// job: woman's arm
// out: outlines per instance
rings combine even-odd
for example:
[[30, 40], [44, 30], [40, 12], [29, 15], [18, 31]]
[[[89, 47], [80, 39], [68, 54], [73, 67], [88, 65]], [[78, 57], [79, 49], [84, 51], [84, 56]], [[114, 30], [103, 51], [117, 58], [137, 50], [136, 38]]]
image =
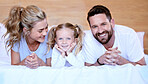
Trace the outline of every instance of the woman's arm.
[[27, 65], [25, 63], [25, 59], [22, 61], [20, 61], [20, 54], [19, 53], [14, 51], [11, 49], [11, 65]]
[[52, 58], [50, 57], [51, 58], [47, 58], [46, 61], [46, 65], [51, 67], [51, 62]]

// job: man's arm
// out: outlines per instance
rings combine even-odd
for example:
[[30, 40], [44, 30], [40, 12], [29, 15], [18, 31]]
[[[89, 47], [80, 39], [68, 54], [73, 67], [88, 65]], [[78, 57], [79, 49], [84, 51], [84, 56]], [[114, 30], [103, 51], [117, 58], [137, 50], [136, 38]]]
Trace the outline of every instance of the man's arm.
[[131, 62], [121, 56], [118, 57], [118, 62], [117, 63], [118, 65], [122, 65], [125, 64], [130, 63], [134, 65], [138, 64], [141, 65], [146, 65], [146, 63], [144, 57], [140, 60], [136, 62]]
[[93, 64], [92, 64], [85, 62], [85, 66], [101, 66], [96, 62]]

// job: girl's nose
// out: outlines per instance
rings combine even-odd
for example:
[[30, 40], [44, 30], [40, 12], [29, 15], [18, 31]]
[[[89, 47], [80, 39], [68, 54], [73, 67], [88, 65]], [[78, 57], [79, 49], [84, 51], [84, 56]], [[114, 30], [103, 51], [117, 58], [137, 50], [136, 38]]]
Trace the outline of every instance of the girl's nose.
[[64, 45], [66, 42], [66, 40], [63, 40]]

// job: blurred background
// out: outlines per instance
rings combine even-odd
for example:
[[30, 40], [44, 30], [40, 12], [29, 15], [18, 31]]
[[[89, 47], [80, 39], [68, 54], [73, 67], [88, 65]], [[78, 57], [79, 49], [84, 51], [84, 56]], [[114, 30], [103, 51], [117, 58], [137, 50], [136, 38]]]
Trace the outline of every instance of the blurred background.
[[35, 5], [39, 7], [46, 12], [48, 19], [49, 26], [56, 25], [61, 23], [70, 22], [74, 24], [78, 24], [82, 26], [85, 30], [88, 30], [89, 28], [87, 21], [87, 12], [95, 5], [101, 4], [104, 5], [109, 8], [111, 12], [116, 24], [127, 26], [133, 28], [136, 32], [140, 32], [144, 31], [145, 32], [144, 39], [144, 49], [146, 54], [148, 54], [148, 0], [0, 0], [0, 22], [1, 24], [3, 20], [7, 18], [10, 10], [14, 5], [19, 5], [25, 7], [28, 5]]

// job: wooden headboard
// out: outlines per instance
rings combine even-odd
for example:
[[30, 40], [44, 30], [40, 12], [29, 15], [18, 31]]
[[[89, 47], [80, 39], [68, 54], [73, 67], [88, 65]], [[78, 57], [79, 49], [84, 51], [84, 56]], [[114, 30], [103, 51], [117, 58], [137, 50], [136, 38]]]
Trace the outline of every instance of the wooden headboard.
[[46, 13], [48, 17], [48, 20], [49, 26], [54, 25], [56, 25], [60, 23], [69, 22], [82, 25], [84, 28], [85, 29], [89, 29], [89, 27], [86, 19], [87, 15], [87, 13], [91, 7], [92, 8], [94, 5], [101, 4], [107, 6], [110, 10], [112, 14], [116, 24], [123, 25], [130, 27], [134, 29], [138, 32], [139, 31], [143, 31], [145, 32], [144, 41], [144, 45], [145, 53], [148, 54], [148, 0], [70, 0], [72, 1], [66, 0], [28, 0], [1, 0], [0, 3], [0, 11], [1, 9], [0, 18], [0, 22], [2, 22], [8, 15], [8, 13], [11, 7], [15, 5], [19, 5], [24, 6], [32, 4], [36, 5], [43, 9]]

